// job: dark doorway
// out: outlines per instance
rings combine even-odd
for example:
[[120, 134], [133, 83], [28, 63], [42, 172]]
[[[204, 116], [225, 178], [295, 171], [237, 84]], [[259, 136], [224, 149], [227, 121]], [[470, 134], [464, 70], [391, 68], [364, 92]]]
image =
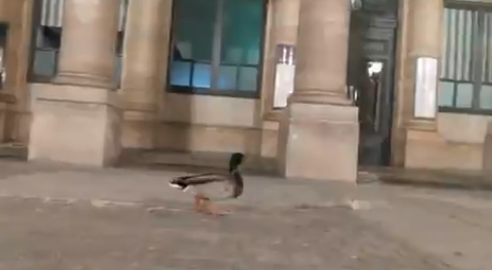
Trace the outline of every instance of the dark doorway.
[[352, 12], [351, 19], [349, 48], [348, 85], [359, 109], [360, 136], [359, 143], [359, 165], [372, 166], [384, 166], [390, 164], [391, 126], [393, 109], [394, 85], [395, 54], [398, 2], [397, 0], [365, 0], [362, 9]]

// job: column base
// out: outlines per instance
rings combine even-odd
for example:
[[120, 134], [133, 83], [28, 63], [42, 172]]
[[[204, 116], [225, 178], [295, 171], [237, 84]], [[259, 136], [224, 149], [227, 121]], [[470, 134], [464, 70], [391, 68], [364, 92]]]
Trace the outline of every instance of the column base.
[[312, 90], [305, 90], [294, 92], [294, 94], [290, 95], [288, 99], [289, 104], [292, 103], [300, 103], [319, 104], [323, 105], [324, 104], [330, 104], [338, 106], [342, 105], [347, 106], [352, 106], [354, 105], [352, 100], [347, 98], [344, 94], [347, 91], [344, 89], [337, 91]]
[[124, 148], [147, 149], [151, 149], [156, 148], [156, 138], [159, 125], [158, 117], [157, 116], [157, 112], [150, 112], [138, 111], [127, 110], [123, 113], [122, 134], [122, 145]]
[[287, 132], [285, 151], [280, 151], [284, 156], [279, 158], [285, 162], [283, 167], [286, 178], [302, 178], [324, 180], [334, 180], [351, 182], [356, 183], [357, 174], [359, 133], [358, 114], [358, 107], [324, 104], [292, 103], [288, 108], [289, 112], [283, 123], [288, 128], [281, 132]]
[[61, 85], [70, 85], [77, 86], [98, 88], [111, 89], [116, 89], [116, 83], [109, 78], [104, 77], [100, 76], [90, 75], [92, 74], [77, 73], [61, 72], [54, 78], [53, 83]]
[[436, 119], [412, 119], [408, 121], [407, 121], [405, 125], [408, 128], [413, 130], [428, 131], [437, 132], [437, 126]]
[[449, 141], [436, 131], [417, 130], [413, 129], [407, 129], [405, 152], [405, 168], [418, 169], [447, 170], [481, 170], [483, 159], [483, 145], [479, 143], [464, 143]]
[[43, 160], [76, 164], [81, 165], [107, 166], [116, 163], [121, 153], [121, 124], [122, 120], [121, 111], [118, 107], [118, 98], [115, 92], [99, 88], [47, 84], [38, 91], [36, 100], [33, 105], [33, 118], [30, 135], [28, 160]]

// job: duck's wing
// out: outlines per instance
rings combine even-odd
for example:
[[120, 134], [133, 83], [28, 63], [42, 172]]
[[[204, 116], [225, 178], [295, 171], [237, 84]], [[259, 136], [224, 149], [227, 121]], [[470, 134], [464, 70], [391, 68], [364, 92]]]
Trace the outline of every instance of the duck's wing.
[[213, 183], [216, 182], [223, 182], [228, 180], [228, 179], [227, 175], [218, 174], [212, 173], [207, 173], [205, 174], [201, 174], [185, 176], [179, 177], [172, 180], [171, 183], [172, 184], [178, 185], [184, 188], [188, 186], [193, 186]]
[[235, 197], [236, 191], [231, 181], [231, 175], [225, 174], [221, 174], [207, 173], [209, 174], [204, 174], [185, 176], [180, 177], [173, 179], [170, 183], [171, 186], [179, 189], [186, 192], [190, 192], [193, 194], [202, 196], [211, 200], [223, 199]]

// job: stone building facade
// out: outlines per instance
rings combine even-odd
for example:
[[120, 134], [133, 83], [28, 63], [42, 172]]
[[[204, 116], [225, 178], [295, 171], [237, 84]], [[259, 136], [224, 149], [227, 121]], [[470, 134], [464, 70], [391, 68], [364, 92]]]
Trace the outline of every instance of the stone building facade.
[[[488, 166], [488, 124], [490, 118], [486, 109], [474, 111], [451, 106], [434, 106], [435, 117], [415, 117], [417, 58], [426, 57], [442, 60], [446, 51], [448, 29], [444, 21], [464, 10], [481, 13], [489, 7], [486, 3], [469, 2], [464, 6], [449, 6], [441, 0], [365, 0], [363, 5], [376, 7], [373, 11], [351, 10], [351, 0], [265, 0], [261, 10], [264, 20], [261, 28], [260, 49], [256, 51], [257, 63], [240, 66], [245, 70], [256, 68], [254, 80], [258, 87], [249, 92], [238, 81], [235, 92], [220, 91], [220, 78], [207, 90], [179, 91], [171, 84], [176, 57], [187, 58], [185, 44], [176, 56], [176, 25], [181, 16], [172, 0], [0, 0], [0, 21], [8, 25], [5, 65], [7, 75], [1, 95], [3, 139], [22, 142], [28, 145], [30, 160], [50, 160], [81, 164], [103, 166], [114, 164], [123, 150], [128, 148], [231, 153], [236, 151], [276, 160], [280, 174], [292, 177], [354, 181], [360, 161], [360, 145], [364, 136], [359, 127], [359, 110], [347, 93], [348, 85], [361, 76], [355, 71], [360, 63], [356, 49], [358, 33], [375, 27], [378, 33], [385, 33], [384, 18], [392, 18], [391, 34], [386, 39], [391, 49], [381, 49], [381, 55], [387, 55], [385, 91], [389, 91], [380, 114], [388, 121], [382, 139], [389, 160], [384, 165], [440, 169], [451, 168], [481, 170]], [[286, 108], [273, 108], [278, 44], [294, 45], [296, 54], [295, 86]], [[222, 69], [221, 62], [234, 52], [220, 53], [220, 41], [214, 40], [211, 46], [213, 58], [209, 64], [219, 73]], [[43, 52], [39, 42], [42, 30], [45, 35], [59, 35], [57, 52]], [[376, 22], [355, 26], [354, 18], [375, 13]], [[444, 79], [441, 74], [435, 91], [441, 105]], [[46, 66], [51, 56], [55, 59], [49, 72], [36, 72], [36, 65]], [[216, 0], [223, 5], [217, 8], [223, 15], [229, 0]], [[226, 31], [226, 26], [215, 23], [213, 31]], [[243, 8], [245, 20], [256, 11]], [[238, 80], [248, 81], [247, 76], [237, 71]], [[193, 63], [196, 72], [201, 72], [198, 60]], [[489, 35], [480, 35], [484, 45]], [[385, 7], [395, 7], [386, 13]], [[54, 26], [51, 31], [42, 26]], [[207, 10], [196, 8], [203, 14]], [[438, 67], [443, 70], [443, 60]], [[460, 27], [466, 27], [466, 20]]]

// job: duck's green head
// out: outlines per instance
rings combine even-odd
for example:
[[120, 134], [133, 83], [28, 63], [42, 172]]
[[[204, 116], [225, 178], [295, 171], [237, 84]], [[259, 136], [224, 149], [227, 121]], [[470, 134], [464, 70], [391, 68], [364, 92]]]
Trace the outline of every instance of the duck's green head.
[[244, 155], [241, 153], [235, 153], [233, 154], [232, 154], [230, 159], [229, 168], [230, 172], [231, 172], [237, 169], [242, 163], [244, 159]]

